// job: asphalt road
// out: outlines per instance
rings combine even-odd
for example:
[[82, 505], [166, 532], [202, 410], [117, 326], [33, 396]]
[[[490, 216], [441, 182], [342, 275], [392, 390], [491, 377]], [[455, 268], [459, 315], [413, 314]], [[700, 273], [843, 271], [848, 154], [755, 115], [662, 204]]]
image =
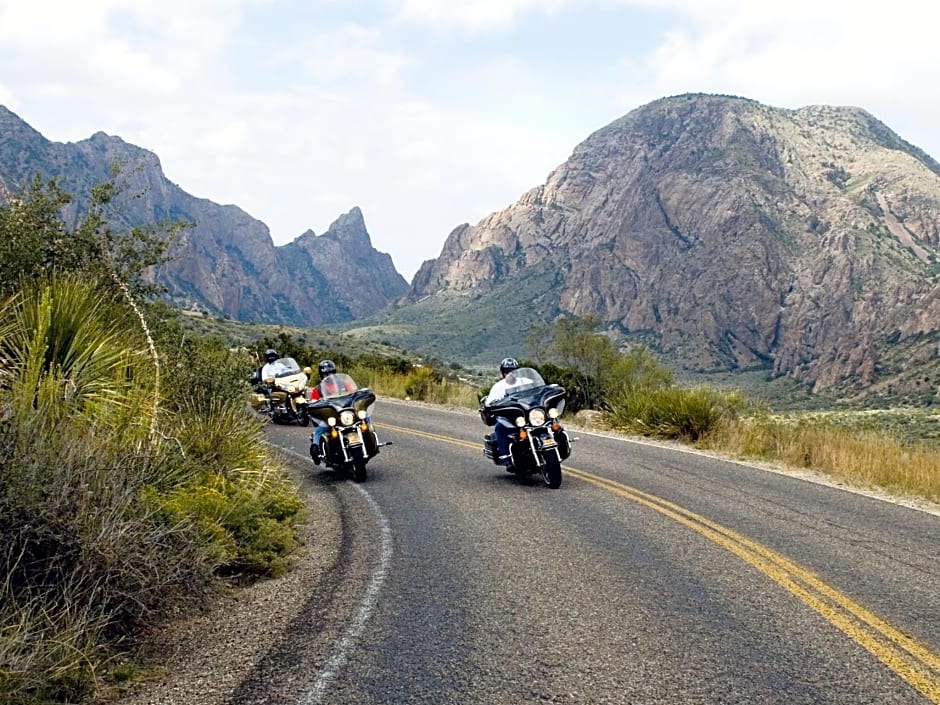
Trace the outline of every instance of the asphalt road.
[[276, 698], [270, 688], [257, 702], [354, 704], [403, 703], [514, 705], [521, 703], [637, 704], [826, 703], [841, 704], [940, 703], [940, 516], [783, 475], [689, 453], [579, 431], [560, 489], [550, 490], [538, 481], [526, 486], [482, 456], [481, 438], [487, 429], [475, 414], [380, 398], [374, 418], [381, 440], [394, 442], [370, 462], [368, 482], [357, 486], [305, 461], [310, 430], [294, 426], [270, 426], [270, 440], [308, 468], [307, 491], [335, 493], [343, 513], [342, 569], [316, 602], [318, 613], [288, 635], [282, 653], [294, 654], [294, 662], [257, 670], [251, 692], [263, 681], [288, 683]]

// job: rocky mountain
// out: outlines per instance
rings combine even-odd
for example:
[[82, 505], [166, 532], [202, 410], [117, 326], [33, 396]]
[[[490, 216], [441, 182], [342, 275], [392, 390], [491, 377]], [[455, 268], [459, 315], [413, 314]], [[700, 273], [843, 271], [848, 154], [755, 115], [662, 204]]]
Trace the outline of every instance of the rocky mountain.
[[[904, 383], [940, 387], [940, 220], [940, 165], [864, 110], [852, 107], [811, 106], [796, 110], [777, 109], [744, 98], [710, 95], [682, 95], [651, 102], [590, 135], [546, 180], [515, 203], [473, 225], [461, 225], [449, 235], [438, 258], [423, 263], [399, 309], [378, 318], [407, 345], [414, 342], [439, 355], [454, 347], [489, 365], [507, 353], [523, 354], [528, 323], [566, 315], [598, 315], [611, 335], [624, 343], [643, 342], [685, 371], [763, 370], [774, 376], [789, 376], [817, 390], [843, 385], [866, 388], [899, 380], [910, 361], [932, 362], [928, 376]], [[430, 319], [441, 334], [431, 341], [421, 327]]]
[[10, 111], [0, 106], [0, 193], [16, 194], [37, 175], [58, 179], [63, 189], [76, 197], [68, 217], [76, 219], [87, 201], [92, 186], [113, 178], [113, 169], [119, 169], [115, 180], [123, 194], [114, 217], [121, 227], [181, 220], [194, 225], [184, 229], [173, 250], [173, 260], [157, 269], [154, 277], [167, 288], [169, 301], [183, 308], [193, 308], [236, 320], [281, 323], [312, 327], [371, 315], [405, 294], [409, 284], [394, 268], [390, 255], [374, 250], [360, 210], [356, 208], [338, 218], [322, 236], [308, 230], [286, 246], [275, 246], [266, 225], [233, 205], [222, 205], [190, 195], [165, 177], [157, 155], [100, 132], [81, 142], [62, 144], [47, 140]]

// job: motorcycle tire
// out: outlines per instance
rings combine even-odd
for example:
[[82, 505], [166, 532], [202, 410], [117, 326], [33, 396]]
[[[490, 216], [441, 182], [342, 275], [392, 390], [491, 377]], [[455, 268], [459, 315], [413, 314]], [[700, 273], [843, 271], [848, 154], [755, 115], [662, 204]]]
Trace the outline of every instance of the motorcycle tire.
[[352, 478], [354, 482], [360, 483], [365, 482], [367, 478], [366, 460], [358, 457], [353, 459], [352, 464]]
[[557, 457], [546, 458], [545, 464], [541, 468], [541, 474], [546, 485], [551, 489], [556, 489], [560, 487], [562, 480], [561, 464]]
[[307, 427], [310, 422], [310, 418], [306, 412], [301, 412], [298, 419], [299, 423], [302, 427]]

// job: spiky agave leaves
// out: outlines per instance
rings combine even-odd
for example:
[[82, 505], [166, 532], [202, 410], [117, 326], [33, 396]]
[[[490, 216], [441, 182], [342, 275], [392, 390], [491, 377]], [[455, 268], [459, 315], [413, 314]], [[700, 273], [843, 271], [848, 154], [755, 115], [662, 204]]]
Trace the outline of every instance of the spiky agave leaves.
[[95, 281], [73, 275], [54, 275], [48, 279], [28, 283], [21, 292], [5, 302], [0, 311], [0, 360], [4, 371], [0, 383], [5, 389], [7, 410], [21, 421], [32, 418], [46, 427], [66, 417], [93, 419], [97, 425], [108, 424], [127, 428], [140, 426], [141, 413], [152, 407], [148, 402], [153, 375], [146, 345], [127, 306], [111, 294], [112, 288], [99, 287]]

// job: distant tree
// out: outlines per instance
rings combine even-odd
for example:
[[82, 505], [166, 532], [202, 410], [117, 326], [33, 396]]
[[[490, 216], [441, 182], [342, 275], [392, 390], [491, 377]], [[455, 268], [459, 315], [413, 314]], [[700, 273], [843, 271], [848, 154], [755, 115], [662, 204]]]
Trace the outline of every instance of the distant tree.
[[606, 408], [611, 397], [627, 391], [664, 387], [672, 384], [672, 372], [656, 360], [655, 356], [644, 346], [635, 346], [625, 353], [621, 352], [611, 338], [599, 330], [601, 321], [595, 315], [581, 318], [561, 318], [549, 325], [540, 325], [532, 328], [527, 339], [531, 347], [540, 351], [538, 368], [547, 381], [551, 377], [566, 387], [575, 406], [579, 408]]
[[187, 224], [181, 221], [119, 230], [112, 224], [117, 221], [112, 206], [120, 190], [113, 179], [92, 188], [87, 210], [77, 226], [71, 229], [66, 226], [62, 213], [74, 198], [62, 190], [55, 178], [45, 181], [38, 174], [22, 193], [9, 196], [8, 201], [0, 207], [0, 296], [12, 293], [20, 288], [21, 281], [59, 273], [82, 272], [103, 278], [122, 282], [137, 300], [150, 298], [162, 291], [147, 275], [149, 269], [170, 259], [169, 250], [179, 233]]

